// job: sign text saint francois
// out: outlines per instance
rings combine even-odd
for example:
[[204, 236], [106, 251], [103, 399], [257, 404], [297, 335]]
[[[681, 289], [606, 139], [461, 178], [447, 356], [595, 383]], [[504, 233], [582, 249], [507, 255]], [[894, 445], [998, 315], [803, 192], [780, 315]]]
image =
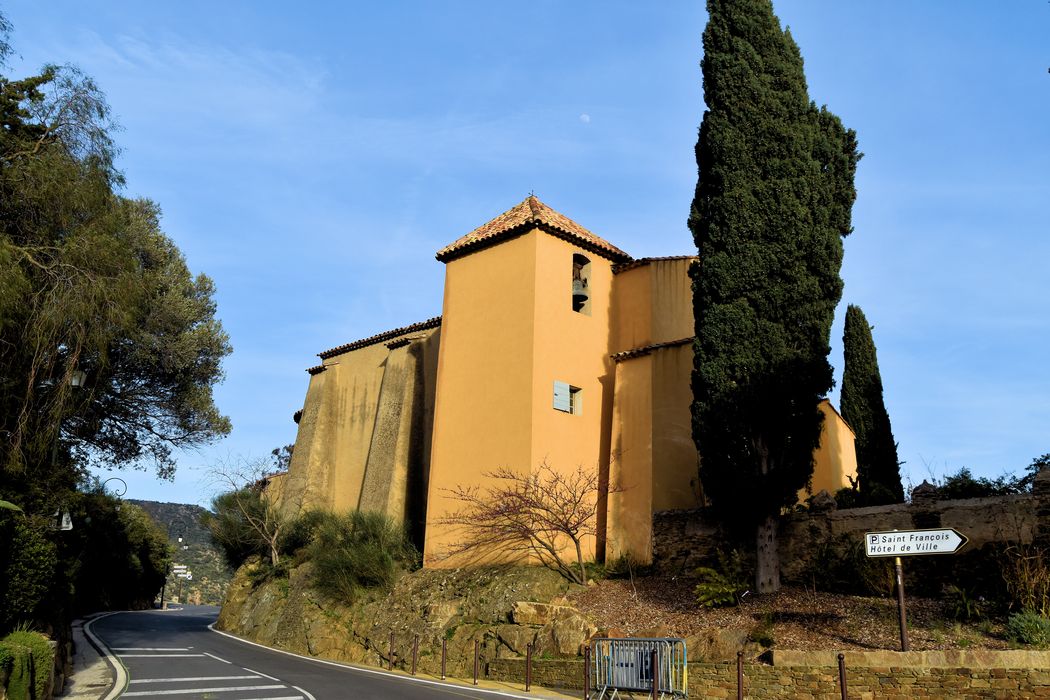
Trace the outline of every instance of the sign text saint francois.
[[942, 529], [910, 530], [871, 532], [865, 534], [865, 548], [867, 557], [894, 557], [937, 554], [953, 554], [969, 541], [964, 535], [951, 528]]

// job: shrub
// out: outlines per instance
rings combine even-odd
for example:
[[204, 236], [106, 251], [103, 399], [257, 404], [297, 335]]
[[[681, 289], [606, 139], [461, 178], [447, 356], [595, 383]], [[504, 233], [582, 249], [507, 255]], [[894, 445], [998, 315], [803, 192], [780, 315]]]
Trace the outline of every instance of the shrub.
[[985, 477], [974, 477], [971, 471], [964, 466], [957, 473], [945, 476], [938, 486], [937, 496], [938, 500], [952, 500], [998, 496], [1021, 493], [1029, 489], [1029, 480], [1023, 477], [1017, 477], [1013, 475], [1003, 475], [991, 480]]
[[312, 509], [304, 512], [287, 525], [281, 537], [279, 546], [281, 554], [294, 556], [303, 552], [316, 537], [319, 526], [332, 514], [325, 511]]
[[1001, 572], [1006, 585], [1011, 607], [1015, 609], [1033, 611], [1045, 617], [1050, 616], [1050, 553], [1043, 548], [1029, 544], [1011, 544], [1004, 549], [1001, 558]]
[[984, 603], [982, 599], [973, 595], [972, 592], [955, 585], [949, 585], [945, 587], [944, 594], [945, 613], [951, 620], [966, 622], [979, 620], [984, 617]]
[[721, 551], [718, 552], [718, 569], [703, 567], [694, 570], [699, 582], [694, 590], [699, 604], [706, 607], [722, 607], [738, 605], [741, 599], [748, 589], [750, 577], [746, 567], [743, 555], [739, 550], [733, 550], [727, 554]]
[[336, 600], [353, 601], [363, 590], [375, 588], [387, 589], [392, 586], [400, 569], [415, 567], [418, 562], [418, 553], [410, 542], [404, 526], [382, 513], [352, 511], [344, 515], [327, 514], [317, 519], [312, 540], [307, 552], [308, 559], [314, 564], [313, 586], [320, 592]]
[[7, 690], [9, 700], [26, 700], [48, 697], [49, 686], [51, 682], [51, 674], [54, 664], [54, 655], [49, 641], [44, 635], [29, 631], [16, 631], [7, 635], [0, 643], [0, 647], [5, 648], [12, 658], [12, 672]]
[[838, 593], [887, 596], [893, 594], [895, 583], [893, 571], [888, 561], [866, 557], [864, 544], [859, 538], [845, 534], [835, 538], [825, 538], [816, 543], [813, 555], [799, 576], [814, 589]]
[[1017, 643], [1043, 648], [1050, 647], [1050, 619], [1030, 610], [1011, 615], [1008, 620], [1006, 630], [1008, 638]]
[[3, 529], [4, 542], [0, 546], [0, 620], [0, 629], [9, 629], [21, 620], [33, 620], [39, 618], [50, 601], [58, 567], [58, 553], [56, 545], [46, 536], [43, 526], [30, 520], [20, 520], [6, 523]]
[[235, 569], [254, 555], [266, 558], [269, 554], [269, 544], [265, 532], [253, 523], [267, 523], [274, 515], [273, 510], [259, 490], [251, 487], [244, 488], [220, 494], [213, 499], [212, 504], [213, 514], [209, 513], [202, 520], [202, 524], [208, 528], [212, 541], [223, 553], [228, 564]]

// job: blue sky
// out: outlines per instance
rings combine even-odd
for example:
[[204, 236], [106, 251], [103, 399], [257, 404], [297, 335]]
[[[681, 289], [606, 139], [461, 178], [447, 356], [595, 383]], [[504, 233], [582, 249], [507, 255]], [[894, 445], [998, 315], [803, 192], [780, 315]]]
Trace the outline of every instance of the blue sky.
[[[703, 109], [699, 64], [706, 13], [702, 2], [553, 1], [508, 3], [466, 0], [370, 3], [13, 1], [2, 8], [15, 27], [12, 75], [29, 74], [46, 62], [76, 64], [98, 81], [119, 120], [128, 195], [152, 197], [165, 210], [164, 226], [195, 270], [215, 279], [220, 316], [235, 346], [216, 400], [234, 423], [233, 435], [213, 447], [182, 455], [175, 484], [127, 471], [128, 497], [206, 504], [215, 489], [206, 472], [216, 462], [267, 456], [271, 448], [295, 441], [292, 413], [301, 406], [317, 351], [440, 314], [444, 270], [433, 252], [535, 192], [542, 200], [636, 257], [695, 253], [685, 222], [697, 176], [693, 148]], [[1050, 167], [1050, 5], [1044, 2], [778, 0], [774, 8], [802, 48], [811, 95], [858, 132], [862, 152], [853, 233], [846, 241], [845, 294], [833, 333], [832, 363], [841, 377], [841, 326], [846, 303], [860, 304], [873, 326], [888, 406], [906, 477], [914, 483], [968, 466], [982, 476], [1022, 470], [1034, 457], [1050, 451], [1050, 296], [1048, 292]]]

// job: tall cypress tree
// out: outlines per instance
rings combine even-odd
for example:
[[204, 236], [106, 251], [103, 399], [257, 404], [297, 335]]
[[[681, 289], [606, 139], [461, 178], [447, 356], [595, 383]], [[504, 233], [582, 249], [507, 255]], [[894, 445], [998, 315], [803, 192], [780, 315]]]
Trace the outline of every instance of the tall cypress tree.
[[862, 502], [871, 505], [903, 502], [904, 494], [900, 474], [897, 447], [893, 437], [890, 420], [884, 404], [883, 387], [870, 325], [859, 306], [848, 305], [843, 338], [844, 348], [844, 367], [840, 402], [843, 419], [853, 428], [856, 438], [858, 477]]
[[855, 195], [853, 181], [858, 157], [855, 132], [845, 129], [837, 117], [809, 100], [799, 48], [775, 17], [770, 0], [708, 0], [709, 22], [704, 33], [702, 67], [706, 106], [696, 149], [699, 177], [689, 222], [700, 256], [693, 273], [696, 334], [693, 385], [694, 436], [701, 456], [701, 475], [706, 493], [725, 522], [739, 532], [755, 533], [757, 552], [756, 588], [761, 593], [776, 591], [780, 586], [776, 544], [777, 521], [782, 508], [795, 504], [797, 491], [810, 479], [822, 421], [817, 404], [833, 385], [832, 370], [827, 360], [833, 312], [841, 295], [842, 237], [851, 231], [851, 210]]

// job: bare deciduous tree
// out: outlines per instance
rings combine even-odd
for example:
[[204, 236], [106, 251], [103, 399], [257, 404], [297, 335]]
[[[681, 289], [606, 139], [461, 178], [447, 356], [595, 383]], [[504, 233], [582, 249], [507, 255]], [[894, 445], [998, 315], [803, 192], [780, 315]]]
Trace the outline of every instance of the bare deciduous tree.
[[231, 565], [237, 566], [253, 554], [267, 557], [274, 568], [280, 563], [280, 544], [288, 526], [303, 509], [304, 494], [298, 493], [299, 498], [289, 514], [287, 504], [278, 502], [278, 495], [267, 490], [272, 473], [272, 462], [264, 459], [248, 460], [241, 459], [221, 464], [211, 471], [212, 480], [225, 491], [214, 498], [212, 503], [215, 514], [209, 518], [207, 524], [214, 542], [224, 550]]
[[[545, 566], [558, 572], [572, 582], [584, 584], [587, 579], [583, 556], [583, 538], [596, 535], [595, 525], [599, 496], [622, 491], [622, 487], [613, 484], [604, 489], [597, 471], [579, 466], [573, 472], [563, 473], [543, 462], [536, 471], [521, 473], [502, 467], [483, 475], [495, 482], [483, 490], [477, 486], [459, 486], [444, 490], [448, 496], [463, 505], [460, 510], [439, 520], [441, 524], [455, 526], [463, 538], [449, 547], [448, 556], [468, 554], [531, 554]], [[575, 553], [575, 563], [566, 555], [568, 550]]]

